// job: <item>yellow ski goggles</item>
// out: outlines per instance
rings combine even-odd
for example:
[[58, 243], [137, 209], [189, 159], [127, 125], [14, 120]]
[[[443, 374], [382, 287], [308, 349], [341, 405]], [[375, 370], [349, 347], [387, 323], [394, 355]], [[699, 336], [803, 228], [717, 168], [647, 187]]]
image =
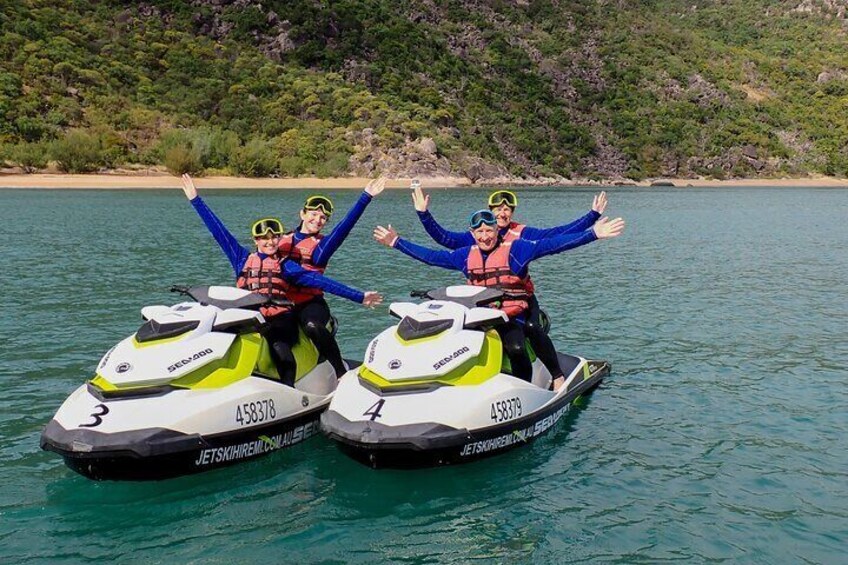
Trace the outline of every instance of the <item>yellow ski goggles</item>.
[[318, 195], [308, 197], [305, 203], [303, 209], [308, 211], [319, 210], [329, 217], [333, 212], [334, 208], [330, 199], [324, 196]]
[[506, 190], [501, 190], [492, 193], [489, 197], [488, 204], [490, 208], [497, 207], [505, 204], [511, 208], [517, 208], [517, 196], [513, 192]]
[[282, 222], [280, 220], [273, 218], [266, 218], [256, 221], [251, 228], [251, 232], [254, 238], [265, 237], [269, 232], [273, 235], [282, 235], [284, 230]]

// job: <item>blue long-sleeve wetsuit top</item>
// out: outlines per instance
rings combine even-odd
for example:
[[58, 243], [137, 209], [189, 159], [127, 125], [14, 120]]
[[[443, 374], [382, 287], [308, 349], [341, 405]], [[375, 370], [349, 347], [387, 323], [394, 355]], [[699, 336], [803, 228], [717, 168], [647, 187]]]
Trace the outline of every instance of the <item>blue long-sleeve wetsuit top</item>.
[[[363, 213], [365, 209], [372, 199], [371, 195], [363, 191], [359, 198], [341, 221], [333, 230], [319, 241], [312, 255], [312, 264], [319, 267], [325, 267], [332, 256], [348, 235]], [[293, 237], [293, 245], [295, 245], [304, 239], [310, 236], [295, 229]]]
[[[509, 255], [509, 267], [515, 275], [522, 277], [526, 276], [529, 263], [535, 259], [565, 251], [595, 241], [597, 237], [592, 229], [587, 229], [581, 232], [565, 234], [548, 238], [540, 241], [529, 240], [521, 238], [512, 242]], [[427, 264], [453, 270], [461, 271], [467, 278], [468, 274], [467, 269], [468, 257], [472, 246], [466, 246], [453, 250], [434, 250], [411, 242], [399, 237], [394, 247], [410, 257]], [[492, 251], [483, 253], [484, 262]]]
[[[229, 260], [238, 278], [251, 251], [242, 246], [216, 215], [211, 210], [199, 196], [190, 201], [192, 205]], [[364, 299], [364, 293], [313, 271], [307, 271], [293, 261], [283, 260], [281, 264], [283, 274], [286, 279], [298, 286], [315, 287], [361, 304]]]
[[[440, 225], [428, 210], [423, 212], [417, 212], [419, 218], [426, 231], [436, 243], [450, 249], [458, 249], [462, 247], [475, 245], [475, 241], [470, 231], [458, 232], [447, 230]], [[570, 223], [550, 228], [537, 228], [526, 226], [522, 231], [520, 239], [524, 239], [537, 241], [561, 235], [582, 232], [592, 226], [602, 216], [597, 211], [590, 212]], [[499, 234], [502, 238], [510, 227], [499, 228]]]

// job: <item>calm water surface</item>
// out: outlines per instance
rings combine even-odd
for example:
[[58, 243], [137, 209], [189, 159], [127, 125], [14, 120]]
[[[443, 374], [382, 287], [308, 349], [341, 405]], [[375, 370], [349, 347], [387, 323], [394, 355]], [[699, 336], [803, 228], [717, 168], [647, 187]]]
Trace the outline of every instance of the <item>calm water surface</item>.
[[[321, 437], [249, 464], [159, 483], [94, 483], [67, 470], [57, 456], [38, 450], [39, 433], [66, 396], [92, 373], [103, 351], [138, 327], [140, 306], [175, 301], [166, 289], [173, 283], [227, 283], [233, 279], [227, 262], [179, 191], [0, 191], [1, 382], [0, 411], [0, 563], [142, 562], [147, 563], [328, 563], [609, 562], [708, 561], [845, 563], [848, 541], [848, 338], [848, 189], [632, 189], [611, 191], [609, 212], [628, 221], [626, 235], [535, 262], [533, 270], [543, 305], [553, 317], [552, 336], [561, 349], [613, 362], [613, 376], [546, 436], [530, 447], [472, 465], [410, 472], [372, 471], [349, 460]], [[381, 290], [389, 300], [404, 300], [408, 290], [458, 281], [457, 274], [420, 265], [371, 241], [371, 227], [389, 222], [417, 242], [428, 243], [404, 191], [391, 191], [377, 198], [332, 263], [327, 274], [364, 289]], [[257, 217], [273, 213], [292, 223], [306, 192], [206, 191], [206, 200], [236, 234]], [[560, 224], [588, 211], [593, 189], [520, 190], [519, 218], [536, 227]], [[374, 311], [331, 298], [341, 325], [339, 340], [345, 356], [360, 357], [370, 337], [391, 322], [385, 307]], [[467, 213], [482, 206], [486, 190], [432, 191], [432, 210], [447, 226], [460, 229]], [[341, 210], [350, 206], [356, 192], [329, 192]]]

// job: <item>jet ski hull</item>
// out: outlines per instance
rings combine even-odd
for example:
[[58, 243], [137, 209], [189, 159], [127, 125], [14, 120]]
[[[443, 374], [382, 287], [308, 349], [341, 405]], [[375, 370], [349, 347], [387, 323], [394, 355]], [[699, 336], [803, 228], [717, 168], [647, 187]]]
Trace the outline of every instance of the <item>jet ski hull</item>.
[[611, 371], [608, 362], [590, 362], [591, 372], [587, 378], [572, 384], [543, 407], [525, 416], [502, 424], [476, 429], [459, 429], [436, 423], [419, 423], [395, 426], [369, 421], [351, 421], [331, 409], [321, 415], [321, 428], [325, 435], [334, 440], [342, 451], [352, 458], [373, 468], [386, 468], [407, 469], [466, 463], [493, 456], [530, 443], [550, 430], [568, 410], [575, 399], [594, 390]]
[[162, 428], [152, 428], [105, 434], [94, 430], [78, 429], [67, 430], [54, 419], [46, 427], [41, 438], [41, 448], [61, 455], [69, 468], [93, 480], [158, 480], [205, 471], [238, 463], [259, 457], [273, 451], [295, 445], [318, 433], [320, 413], [327, 407], [324, 403], [314, 409], [286, 419], [255, 427], [210, 435], [188, 434]]

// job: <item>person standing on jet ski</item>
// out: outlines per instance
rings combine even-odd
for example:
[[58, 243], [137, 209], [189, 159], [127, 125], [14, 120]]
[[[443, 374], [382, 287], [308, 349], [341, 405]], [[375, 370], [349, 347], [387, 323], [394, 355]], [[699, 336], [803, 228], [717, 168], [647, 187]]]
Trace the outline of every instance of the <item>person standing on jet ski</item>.
[[[183, 191], [231, 263], [237, 277], [237, 286], [263, 294], [267, 294], [291, 300], [289, 293], [294, 286], [316, 287], [370, 307], [376, 306], [382, 302], [382, 296], [375, 291], [362, 292], [337, 282], [317, 272], [305, 269], [295, 262], [286, 260], [287, 256], [279, 248], [283, 233], [283, 224], [276, 218], [267, 218], [255, 222], [251, 228], [257, 250], [251, 253], [247, 248], [243, 247], [199, 196], [190, 175], [184, 174], [182, 178]], [[275, 361], [283, 383], [293, 387], [296, 367], [291, 347], [297, 340], [298, 317], [293, 308], [274, 306], [262, 308], [262, 314], [270, 322], [263, 333], [275, 354]], [[337, 371], [337, 378], [344, 373]]]
[[[326, 236], [321, 232], [335, 210], [330, 199], [321, 195], [314, 195], [307, 198], [300, 213], [300, 222], [297, 229], [282, 236], [280, 243], [280, 253], [295, 262], [308, 271], [323, 274], [330, 259], [348, 235], [373, 198], [379, 195], [385, 188], [386, 179], [382, 177], [369, 182], [356, 202], [337, 226]], [[286, 294], [294, 303], [294, 311], [304, 332], [312, 339], [318, 349], [335, 369], [337, 375], [341, 376], [346, 370], [339, 347], [328, 327], [331, 317], [329, 307], [323, 296], [322, 289], [313, 285], [295, 283]]]
[[[535, 228], [512, 221], [517, 202], [517, 196], [513, 192], [506, 190], [499, 190], [489, 194], [488, 205], [497, 220], [498, 235], [504, 243], [520, 239], [537, 241], [565, 234], [580, 233], [593, 226], [601, 217], [607, 206], [607, 197], [605, 191], [595, 195], [590, 212], [570, 223], [551, 228]], [[555, 379], [563, 375], [555, 348], [542, 321], [542, 312], [534, 291], [534, 286], [528, 275], [529, 299], [524, 325], [524, 331], [537, 355]], [[449, 249], [456, 249], [475, 244], [475, 238], [470, 231], [458, 232], [446, 230], [437, 222], [428, 209], [429, 195], [425, 196], [417, 180], [413, 180], [411, 185], [413, 202], [419, 218], [426, 231], [435, 242]]]
[[[623, 219], [600, 218], [591, 228], [577, 233], [564, 234], [537, 241], [520, 238], [505, 242], [498, 236], [496, 215], [491, 210], [479, 210], [469, 217], [470, 230], [475, 244], [450, 251], [429, 249], [400, 238], [392, 227], [377, 226], [374, 231], [374, 238], [384, 245], [398, 249], [407, 255], [426, 264], [463, 272], [466, 277], [468, 284], [502, 289], [508, 297], [499, 307], [509, 316], [509, 322], [496, 327], [503, 343], [504, 350], [509, 358], [515, 376], [529, 382], [532, 380], [532, 365], [524, 346], [525, 333], [522, 327], [526, 322], [532, 290], [528, 275], [528, 265], [532, 260], [558, 253], [601, 239], [616, 237], [622, 233], [625, 224]], [[559, 390], [565, 380], [564, 375], [553, 375], [553, 390]]]

